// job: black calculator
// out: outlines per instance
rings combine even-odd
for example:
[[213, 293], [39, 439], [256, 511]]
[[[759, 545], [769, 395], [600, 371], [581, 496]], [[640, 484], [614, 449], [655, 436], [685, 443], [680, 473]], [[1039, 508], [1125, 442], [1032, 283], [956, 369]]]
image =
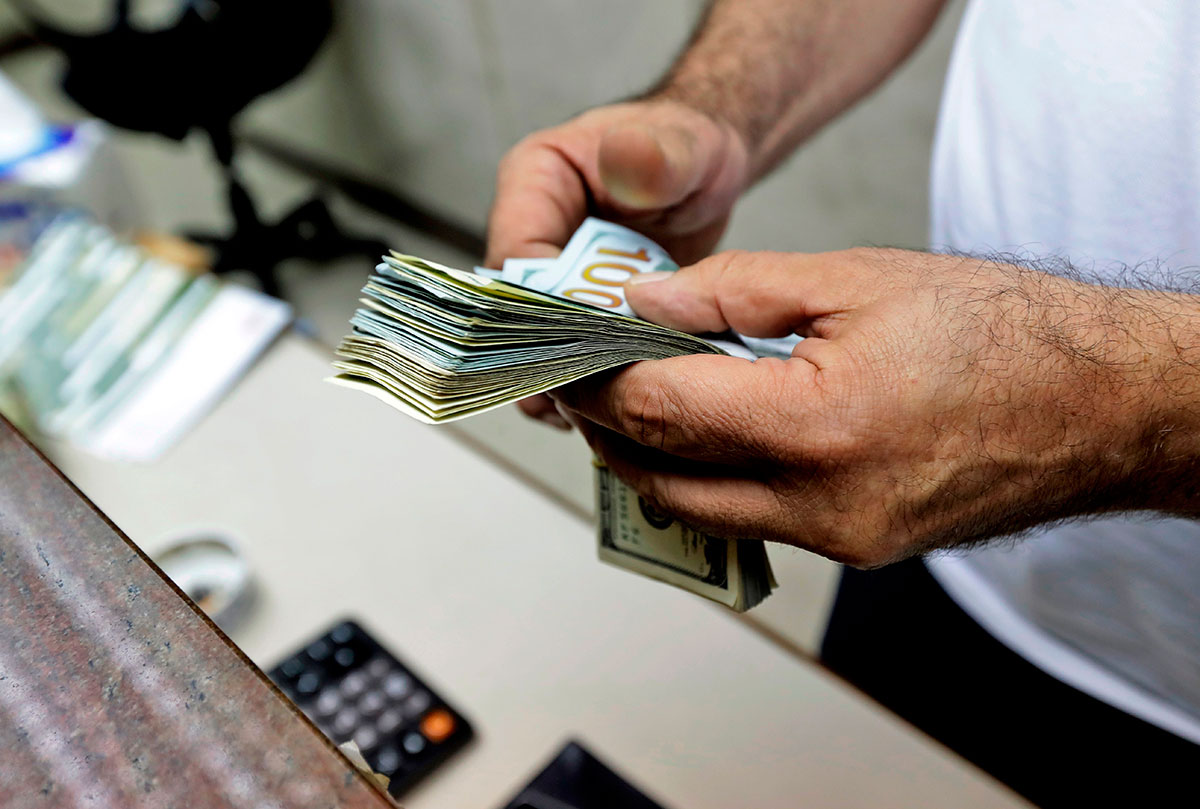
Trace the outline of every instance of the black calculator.
[[467, 720], [355, 622], [345, 619], [270, 670], [268, 675], [336, 745], [353, 739], [372, 769], [391, 778], [388, 791], [395, 798], [465, 744], [474, 734]]

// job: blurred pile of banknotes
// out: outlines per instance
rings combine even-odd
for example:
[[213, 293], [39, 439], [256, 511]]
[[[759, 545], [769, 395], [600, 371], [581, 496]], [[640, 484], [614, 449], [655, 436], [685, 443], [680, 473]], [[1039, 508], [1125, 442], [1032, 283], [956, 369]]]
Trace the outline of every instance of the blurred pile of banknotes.
[[206, 411], [292, 317], [288, 305], [249, 289], [230, 285], [118, 238], [106, 228], [78, 214], [61, 214], [47, 223], [0, 284], [0, 412], [28, 433], [68, 441], [103, 457], [144, 462], [157, 457]]
[[[558, 258], [509, 258], [501, 270], [477, 268], [471, 273], [398, 253], [385, 258], [368, 280], [349, 335], [339, 344], [334, 383], [367, 393], [424, 423], [444, 423], [475, 415], [598, 372], [637, 361], [700, 353], [729, 354], [749, 359], [761, 356], [788, 356], [799, 338], [755, 339], [733, 334], [693, 336], [638, 319], [623, 297], [623, 284], [638, 273], [679, 269], [664, 249], [638, 233], [591, 217], [581, 225]], [[695, 530], [653, 506], [597, 462], [595, 472], [599, 556], [605, 561], [696, 593], [741, 612], [766, 599], [776, 585], [762, 541], [714, 536]]]

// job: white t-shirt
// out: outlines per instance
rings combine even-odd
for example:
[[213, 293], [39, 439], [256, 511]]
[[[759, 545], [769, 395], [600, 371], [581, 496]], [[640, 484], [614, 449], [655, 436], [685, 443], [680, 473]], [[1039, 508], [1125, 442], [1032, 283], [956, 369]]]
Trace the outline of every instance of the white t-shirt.
[[[1200, 2], [1189, 0], [973, 0], [965, 14], [946, 83], [932, 169], [932, 247], [977, 253], [1017, 252], [1028, 258], [1056, 256], [1114, 280], [1121, 265], [1138, 265], [1149, 275], [1200, 266]], [[1200, 744], [1200, 522], [1132, 517], [1105, 519], [1050, 528], [1028, 539], [929, 559], [931, 571], [956, 602], [1001, 641], [1053, 676], [1148, 721]]]

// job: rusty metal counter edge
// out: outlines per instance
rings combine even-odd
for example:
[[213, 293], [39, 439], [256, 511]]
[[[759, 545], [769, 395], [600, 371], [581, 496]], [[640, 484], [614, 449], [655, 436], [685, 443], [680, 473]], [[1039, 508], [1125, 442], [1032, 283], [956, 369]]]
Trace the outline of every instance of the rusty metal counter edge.
[[272, 685], [262, 672], [119, 530], [6, 421], [0, 418], [0, 807], [268, 807], [388, 807], [391, 801], [357, 769]]

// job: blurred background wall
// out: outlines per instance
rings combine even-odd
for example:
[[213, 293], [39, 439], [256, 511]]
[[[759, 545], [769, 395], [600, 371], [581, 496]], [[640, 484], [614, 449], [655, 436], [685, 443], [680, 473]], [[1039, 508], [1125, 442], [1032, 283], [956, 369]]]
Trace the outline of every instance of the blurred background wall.
[[[588, 107], [638, 92], [654, 81], [681, 47], [705, 2], [701, 0], [464, 0], [340, 0], [335, 30], [309, 70], [296, 81], [254, 104], [240, 120], [240, 133], [268, 137], [351, 173], [392, 188], [482, 233], [493, 188], [494, 169], [504, 151], [528, 132], [557, 123]], [[866, 244], [920, 247], [925, 244], [929, 154], [942, 80], [962, 2], [953, 0], [935, 31], [909, 62], [881, 89], [810, 142], [774, 176], [753, 189], [740, 206], [723, 245], [738, 248], [816, 251]], [[117, 131], [113, 140], [146, 225], [163, 229], [224, 227], [223, 193], [207, 144], [195, 135], [182, 143]], [[592, 509], [589, 456], [583, 442], [527, 422], [511, 411], [461, 422], [461, 437], [585, 517]], [[804, 553], [772, 548], [781, 590], [753, 615], [786, 639], [808, 649], [816, 643], [832, 589], [834, 566]], [[359, 260], [288, 268], [285, 289], [322, 342], [332, 345], [342, 333], [369, 267]], [[265, 215], [274, 217], [314, 190], [314, 182], [248, 150], [238, 161]], [[4, 59], [1, 68], [54, 115], [68, 118], [79, 114], [55, 88], [61, 64], [50, 51], [30, 50]], [[481, 258], [457, 252], [343, 200], [330, 200], [346, 225], [377, 234], [401, 249], [467, 267]], [[65, 23], [85, 28], [101, 26], [110, 4], [96, 0], [45, 0], [41, 5]], [[178, 6], [168, 0], [133, 4], [148, 25]], [[18, 29], [12, 10], [0, 1], [0, 37]], [[263, 42], [263, 58], [270, 58], [271, 42]], [[280, 21], [279, 36], [287, 36], [287, 19]]]
[[[641, 91], [664, 71], [684, 42], [704, 4], [703, 0], [607, 0], [603, 4], [581, 0], [467, 0], [430, 4], [354, 0], [345, 4], [347, 60], [358, 96], [366, 100], [362, 121], [373, 133], [387, 133], [390, 146], [382, 150], [379, 169], [404, 188], [482, 224], [491, 194], [491, 180], [497, 158], [524, 133], [562, 121], [585, 108]], [[747, 197], [726, 242], [730, 246], [819, 251], [865, 242], [914, 246], [925, 243], [927, 159], [943, 72], [959, 9], [955, 3], [924, 48], [884, 89], [814, 140], [782, 171]]]

